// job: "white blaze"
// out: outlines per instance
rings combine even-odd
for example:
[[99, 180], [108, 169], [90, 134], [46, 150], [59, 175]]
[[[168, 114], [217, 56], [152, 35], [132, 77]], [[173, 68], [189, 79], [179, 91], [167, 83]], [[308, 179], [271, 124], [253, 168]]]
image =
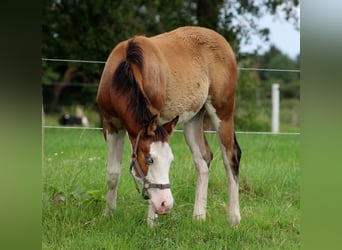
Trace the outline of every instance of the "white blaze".
[[[150, 153], [153, 160], [153, 164], [149, 165], [148, 173], [147, 178], [150, 182], [158, 184], [169, 184], [169, 172], [173, 158], [174, 158], [170, 147], [168, 143], [164, 142], [153, 142], [150, 147]], [[173, 206], [173, 197], [170, 189], [168, 188], [166, 189], [150, 188], [149, 191], [151, 198], [151, 203], [153, 210], [157, 213], [163, 214], [168, 212]]]
[[170, 147], [168, 143], [164, 142], [153, 142], [150, 147], [150, 154], [153, 159], [153, 164], [149, 166], [148, 174], [146, 178], [154, 183], [161, 184], [165, 184], [169, 183], [169, 171], [171, 164], [173, 160], [173, 155]]

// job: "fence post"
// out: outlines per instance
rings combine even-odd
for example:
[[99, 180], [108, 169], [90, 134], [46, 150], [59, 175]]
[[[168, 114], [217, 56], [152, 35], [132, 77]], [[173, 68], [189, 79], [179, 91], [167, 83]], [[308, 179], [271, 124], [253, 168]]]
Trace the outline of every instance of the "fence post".
[[278, 133], [279, 131], [279, 85], [278, 83], [274, 83], [273, 85], [272, 83], [272, 133]]

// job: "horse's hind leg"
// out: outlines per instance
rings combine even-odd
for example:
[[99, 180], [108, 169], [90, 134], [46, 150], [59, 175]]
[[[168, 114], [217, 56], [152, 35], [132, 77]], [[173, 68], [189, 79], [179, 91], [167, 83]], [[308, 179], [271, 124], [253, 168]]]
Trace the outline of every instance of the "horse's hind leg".
[[[222, 154], [228, 155], [228, 162], [226, 157], [223, 156], [229, 180], [229, 191], [230, 201], [229, 205], [228, 218], [231, 224], [234, 226], [239, 224], [241, 219], [239, 203], [239, 166], [241, 155], [241, 150], [234, 134], [233, 147], [227, 150], [228, 152]], [[222, 151], [226, 148], [224, 145]]]
[[193, 119], [184, 124], [184, 132], [187, 143], [189, 146], [192, 153], [193, 159], [196, 169], [197, 180], [196, 187], [196, 193], [193, 214], [194, 218], [205, 220], [206, 215], [207, 195], [209, 176], [209, 169], [211, 161], [213, 156], [205, 137], [203, 129], [203, 119], [205, 112], [203, 108]]
[[220, 144], [222, 152], [223, 160], [225, 167], [229, 180], [229, 194], [230, 200], [229, 204], [228, 219], [232, 225], [238, 225], [241, 219], [239, 203], [239, 164], [241, 156], [241, 150], [235, 136], [233, 129], [233, 124], [232, 119], [226, 120], [221, 121], [218, 133], [220, 140]]
[[228, 219], [232, 225], [238, 225], [241, 219], [239, 203], [239, 166], [241, 155], [241, 150], [235, 136], [234, 130], [233, 117], [232, 112], [230, 116], [221, 117], [220, 119], [220, 114], [216, 114], [216, 111], [212, 105], [208, 105], [207, 109], [210, 116], [217, 130], [222, 154], [223, 161], [229, 181], [229, 196], [230, 200], [229, 204]]
[[112, 209], [116, 208], [117, 190], [120, 177], [121, 173], [121, 164], [123, 152], [125, 131], [114, 131], [109, 125], [104, 123], [103, 127], [108, 149], [107, 173], [107, 186], [106, 203], [106, 207], [104, 213], [106, 217], [112, 215]]

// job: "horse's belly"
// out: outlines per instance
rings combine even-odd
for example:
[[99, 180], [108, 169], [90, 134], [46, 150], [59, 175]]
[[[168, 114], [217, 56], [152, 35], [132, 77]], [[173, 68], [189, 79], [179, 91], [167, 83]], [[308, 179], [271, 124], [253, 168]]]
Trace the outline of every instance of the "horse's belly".
[[176, 84], [172, 86], [167, 88], [167, 92], [165, 102], [161, 111], [161, 120], [165, 122], [173, 119], [174, 117], [179, 116], [179, 120], [178, 123], [183, 123], [190, 120], [192, 118], [198, 113], [205, 103], [207, 99], [208, 95], [209, 88], [208, 79], [200, 83], [195, 81], [195, 85], [192, 81], [186, 84]]

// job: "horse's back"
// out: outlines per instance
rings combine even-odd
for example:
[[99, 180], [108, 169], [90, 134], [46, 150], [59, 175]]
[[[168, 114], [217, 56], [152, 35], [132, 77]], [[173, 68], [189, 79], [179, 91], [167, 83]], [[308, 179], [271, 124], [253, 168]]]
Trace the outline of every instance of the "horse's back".
[[153, 37], [136, 36], [129, 40], [122, 42], [115, 47], [109, 56], [102, 75], [98, 92], [97, 101], [102, 103], [102, 115], [117, 116], [115, 110], [123, 110], [124, 106], [118, 108], [119, 103], [111, 87], [115, 71], [120, 62], [126, 59], [128, 42], [133, 41], [143, 50], [143, 66], [140, 71], [134, 70], [137, 81], [150, 103], [153, 111], [159, 112], [162, 120], [170, 120], [179, 114], [181, 123], [186, 121], [196, 114], [209, 100], [217, 106], [230, 107], [234, 101], [234, 96], [237, 73], [237, 68], [234, 54], [229, 44], [221, 35], [214, 31], [206, 28], [185, 26]]
[[234, 95], [237, 76], [237, 68], [235, 56], [229, 44], [221, 35], [214, 31], [206, 28], [196, 27], [182, 27], [170, 32], [166, 33], [150, 38], [153, 43], [158, 46], [165, 58], [168, 66], [167, 89], [167, 98], [162, 110], [162, 116], [164, 115], [166, 120], [171, 119], [174, 115], [184, 113], [184, 117], [179, 120], [184, 121], [199, 111], [206, 102], [211, 101], [216, 102], [216, 106], [231, 106], [231, 102], [234, 102]]

